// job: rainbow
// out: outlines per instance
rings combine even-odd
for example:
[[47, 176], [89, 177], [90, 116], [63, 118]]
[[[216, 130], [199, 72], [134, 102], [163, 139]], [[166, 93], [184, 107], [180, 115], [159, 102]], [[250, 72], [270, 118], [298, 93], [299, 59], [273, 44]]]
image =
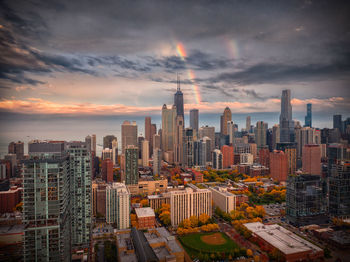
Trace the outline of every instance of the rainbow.
[[[201, 98], [199, 89], [198, 85], [195, 84], [195, 78], [196, 78], [193, 70], [189, 69], [187, 69], [187, 74], [189, 79], [191, 80], [192, 84], [193, 91], [195, 99], [197, 104], [200, 104], [201, 102]], [[176, 51], [180, 58], [184, 61], [187, 56], [186, 50], [185, 49], [182, 43], [179, 42], [176, 46]]]
[[233, 59], [239, 59], [239, 52], [237, 40], [236, 42], [234, 39], [230, 39], [226, 37], [225, 40], [228, 51]]

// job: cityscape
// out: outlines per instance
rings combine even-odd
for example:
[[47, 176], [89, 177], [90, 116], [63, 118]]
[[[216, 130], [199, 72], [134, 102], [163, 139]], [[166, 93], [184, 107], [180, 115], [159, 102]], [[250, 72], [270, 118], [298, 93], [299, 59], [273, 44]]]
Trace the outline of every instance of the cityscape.
[[[81, 2], [20, 2], [3, 1], [0, 13], [0, 173], [0, 261], [179, 262], [222, 261], [251, 262], [283, 261], [290, 262], [308, 261], [343, 262], [350, 261], [350, 109], [348, 56], [349, 52], [349, 6], [343, 3], [314, 3], [310, 1], [287, 1], [268, 8], [269, 1], [238, 2], [210, 1], [172, 4], [168, 1], [106, 1], [104, 6]], [[256, 15], [253, 25], [247, 13]], [[218, 19], [215, 23], [207, 18], [209, 14]], [[289, 43], [297, 45], [291, 50]]]

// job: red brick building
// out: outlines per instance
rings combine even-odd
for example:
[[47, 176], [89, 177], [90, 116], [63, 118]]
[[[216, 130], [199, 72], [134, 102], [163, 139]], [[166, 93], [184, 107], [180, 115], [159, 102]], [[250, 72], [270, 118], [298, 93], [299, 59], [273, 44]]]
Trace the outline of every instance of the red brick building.
[[155, 214], [153, 209], [149, 207], [145, 207], [147, 208], [135, 208], [136, 215], [137, 219], [138, 229], [144, 229], [155, 228]]
[[1, 191], [0, 194], [0, 213], [12, 213], [17, 204], [21, 202], [21, 189], [15, 186], [13, 186], [7, 191]]
[[200, 183], [204, 182], [203, 181], [203, 174], [201, 172], [194, 170], [192, 170], [193, 177], [195, 182]]
[[102, 161], [102, 179], [107, 182], [113, 182], [113, 161], [110, 159], [106, 159]]
[[303, 147], [302, 158], [302, 168], [303, 172], [308, 174], [315, 175], [321, 175], [321, 150], [319, 145], [309, 144], [311, 145], [306, 145]]
[[249, 201], [249, 197], [247, 195], [241, 194], [240, 195], [236, 195], [236, 199], [235, 197], [236, 203], [236, 207], [243, 203], [245, 203]]
[[274, 151], [270, 153], [270, 174], [271, 178], [280, 182], [282, 181], [286, 181], [287, 180], [288, 170], [288, 161], [287, 156], [283, 151], [275, 150]]
[[262, 166], [269, 167], [270, 165], [270, 152], [268, 148], [261, 148], [259, 151], [258, 156], [259, 154], [259, 162]]
[[223, 145], [221, 151], [222, 151], [223, 161], [223, 168], [227, 168], [231, 167], [234, 163], [234, 151], [233, 146]]

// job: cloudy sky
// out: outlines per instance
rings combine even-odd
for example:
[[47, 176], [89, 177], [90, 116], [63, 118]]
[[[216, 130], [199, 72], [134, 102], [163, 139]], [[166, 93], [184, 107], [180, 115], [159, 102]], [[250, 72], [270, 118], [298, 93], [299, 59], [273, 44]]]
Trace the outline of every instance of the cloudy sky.
[[305, 104], [311, 102], [315, 112], [339, 113], [348, 114], [350, 109], [350, 4], [340, 1], [187, 1], [119, 1], [115, 0], [85, 1], [81, 0], [59, 1], [13, 0], [0, 2], [0, 109], [2, 113], [11, 112], [26, 114], [95, 114], [108, 115], [141, 114], [159, 112], [163, 103], [171, 104], [176, 87], [176, 74], [180, 75], [187, 110], [194, 107], [199, 108], [201, 112], [220, 112], [228, 105], [234, 113], [279, 112], [281, 89], [292, 89], [293, 111], [305, 111]]

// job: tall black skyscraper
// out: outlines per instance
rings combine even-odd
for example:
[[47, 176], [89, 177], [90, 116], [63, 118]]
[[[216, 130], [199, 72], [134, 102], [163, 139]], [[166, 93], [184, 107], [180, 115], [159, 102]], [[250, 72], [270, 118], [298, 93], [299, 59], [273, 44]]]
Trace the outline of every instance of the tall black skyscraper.
[[177, 81], [177, 91], [174, 95], [174, 105], [176, 106], [177, 116], [182, 116], [184, 120], [184, 111], [183, 98], [183, 94], [181, 90], [180, 89], [180, 80], [178, 76]]
[[333, 115], [333, 128], [338, 128], [339, 131], [342, 131], [342, 115]]
[[307, 113], [305, 117], [305, 127], [312, 127], [312, 105], [313, 104], [309, 103], [307, 105]]
[[190, 112], [190, 127], [197, 131], [198, 133], [199, 127], [199, 113], [198, 109], [191, 109]]
[[280, 142], [291, 142], [291, 134], [293, 133], [294, 125], [293, 127], [292, 116], [291, 95], [291, 91], [288, 89], [282, 91], [281, 104], [280, 125]]

